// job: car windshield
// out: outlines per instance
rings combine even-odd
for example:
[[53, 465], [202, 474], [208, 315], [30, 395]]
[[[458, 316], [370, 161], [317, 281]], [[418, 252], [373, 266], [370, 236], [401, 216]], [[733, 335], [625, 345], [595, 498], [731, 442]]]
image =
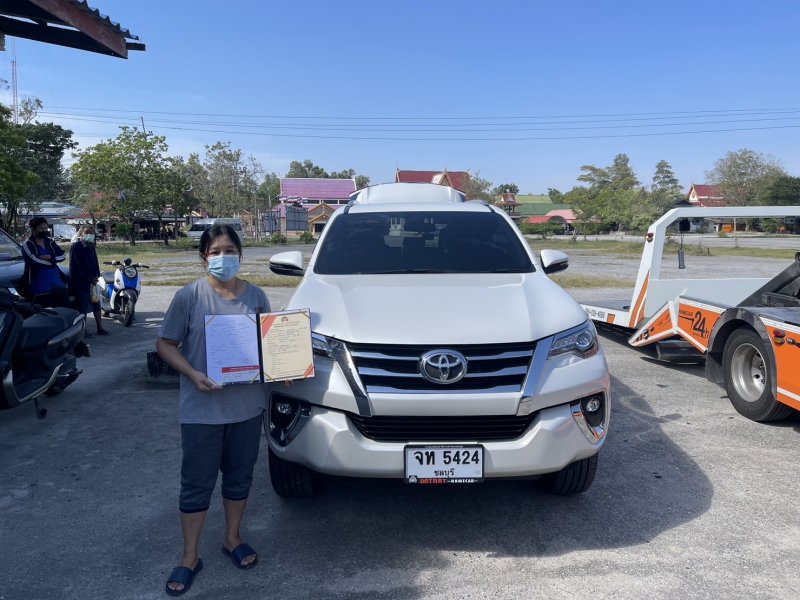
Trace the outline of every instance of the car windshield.
[[348, 213], [340, 215], [330, 224], [317, 255], [314, 271], [321, 274], [439, 273], [525, 273], [534, 271], [534, 267], [524, 246], [507, 221], [495, 212], [431, 212]]
[[197, 224], [192, 225], [189, 231], [198, 232], [202, 232], [210, 228], [212, 226], [209, 224], [199, 224], [195, 223]]
[[15, 261], [22, 260], [22, 253], [19, 245], [4, 231], [0, 229], [0, 261]]

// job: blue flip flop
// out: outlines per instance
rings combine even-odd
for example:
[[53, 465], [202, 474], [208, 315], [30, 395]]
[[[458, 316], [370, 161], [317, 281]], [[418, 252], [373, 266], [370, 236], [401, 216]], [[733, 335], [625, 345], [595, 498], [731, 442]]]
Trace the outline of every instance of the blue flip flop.
[[[222, 549], [222, 553], [231, 558], [236, 567], [243, 570], [252, 568], [257, 564], [258, 560], [257, 554], [252, 547], [245, 543], [241, 543], [231, 551], [223, 546]], [[256, 557], [250, 564], [243, 564], [242, 560], [251, 555], [256, 555]]]
[[[165, 585], [166, 593], [171, 596], [179, 596], [187, 592], [190, 588], [194, 578], [201, 570], [203, 566], [202, 559], [199, 558], [194, 570], [184, 566], [179, 566], [173, 569]], [[168, 583], [178, 583], [184, 586], [181, 590], [175, 590], [170, 588]]]

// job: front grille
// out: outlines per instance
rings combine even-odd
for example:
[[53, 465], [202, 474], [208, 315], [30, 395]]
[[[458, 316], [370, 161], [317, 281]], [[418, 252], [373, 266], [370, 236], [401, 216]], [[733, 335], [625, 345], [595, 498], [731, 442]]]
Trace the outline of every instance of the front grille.
[[364, 437], [381, 442], [415, 442], [474, 441], [481, 442], [488, 441], [511, 440], [519, 437], [526, 431], [535, 417], [535, 413], [523, 416], [469, 416], [461, 417], [439, 416], [418, 417], [384, 416], [363, 417], [348, 413], [349, 419]]
[[[348, 348], [362, 383], [368, 393], [416, 392], [445, 393], [452, 391], [474, 391], [515, 393], [521, 391], [535, 348], [535, 342], [481, 345], [406, 345], [348, 344]], [[423, 378], [418, 369], [418, 363], [422, 355], [433, 349], [457, 350], [467, 358], [467, 375], [459, 381], [449, 384], [435, 384]]]

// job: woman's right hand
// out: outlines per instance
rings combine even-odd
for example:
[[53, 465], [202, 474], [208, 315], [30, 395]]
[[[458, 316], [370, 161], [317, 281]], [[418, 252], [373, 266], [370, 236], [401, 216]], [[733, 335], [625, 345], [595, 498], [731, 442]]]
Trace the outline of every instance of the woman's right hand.
[[200, 391], [208, 392], [221, 389], [221, 386], [217, 385], [214, 381], [208, 378], [206, 374], [195, 369], [189, 377]]

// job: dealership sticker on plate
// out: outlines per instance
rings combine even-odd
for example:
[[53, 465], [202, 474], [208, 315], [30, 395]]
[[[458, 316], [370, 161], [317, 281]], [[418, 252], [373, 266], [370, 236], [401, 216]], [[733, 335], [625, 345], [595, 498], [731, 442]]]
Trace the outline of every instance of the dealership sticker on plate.
[[482, 481], [484, 473], [483, 446], [477, 445], [436, 445], [414, 446], [410, 445], [405, 447], [405, 482], [415, 484], [441, 484], [464, 483], [477, 483]]

